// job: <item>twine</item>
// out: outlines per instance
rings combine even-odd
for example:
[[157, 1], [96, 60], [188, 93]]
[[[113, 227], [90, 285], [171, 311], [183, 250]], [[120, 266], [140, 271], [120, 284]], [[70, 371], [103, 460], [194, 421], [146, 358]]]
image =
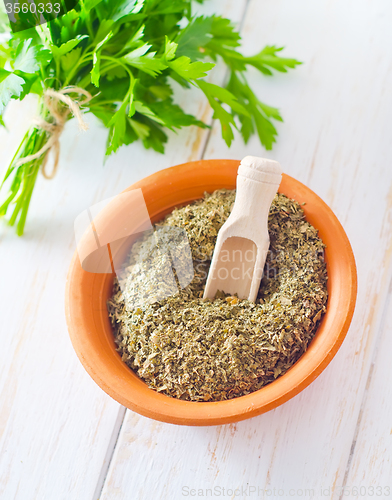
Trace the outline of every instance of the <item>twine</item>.
[[[23, 165], [39, 158], [46, 153], [52, 151], [54, 155], [54, 163], [52, 171], [50, 174], [46, 171], [46, 167], [49, 154], [46, 154], [42, 164], [42, 174], [47, 179], [53, 179], [57, 173], [60, 153], [60, 144], [59, 140], [69, 116], [71, 112], [78, 121], [80, 129], [86, 131], [89, 127], [83, 119], [80, 107], [91, 100], [92, 96], [89, 92], [82, 88], [73, 86], [69, 86], [59, 91], [48, 89], [44, 92], [44, 102], [50, 114], [51, 122], [47, 121], [41, 118], [37, 118], [32, 121], [34, 125], [46, 131], [50, 136], [48, 140], [42, 148], [34, 154], [22, 158], [15, 163], [17, 167]], [[86, 96], [85, 100], [79, 102], [68, 96], [72, 93], [75, 93]], [[66, 107], [59, 106], [60, 102], [66, 105]]]

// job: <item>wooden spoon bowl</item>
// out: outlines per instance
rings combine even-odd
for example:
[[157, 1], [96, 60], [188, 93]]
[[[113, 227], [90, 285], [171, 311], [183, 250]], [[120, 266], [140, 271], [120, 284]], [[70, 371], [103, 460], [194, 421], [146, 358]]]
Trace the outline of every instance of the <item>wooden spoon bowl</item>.
[[[149, 388], [122, 360], [117, 351], [105, 303], [112, 293], [113, 274], [94, 274], [83, 270], [77, 252], [73, 257], [69, 271], [66, 289], [66, 317], [72, 343], [81, 362], [94, 381], [110, 396], [129, 409], [156, 420], [183, 425], [218, 425], [243, 420], [268, 411], [284, 403], [304, 389], [325, 369], [340, 347], [348, 330], [354, 311], [357, 288], [357, 279], [355, 261], [351, 247], [343, 228], [330, 208], [312, 190], [284, 173], [279, 192], [302, 203], [307, 220], [317, 229], [326, 246], [325, 256], [327, 265], [329, 298], [326, 313], [306, 353], [282, 376], [263, 388], [248, 395], [226, 401], [214, 402], [196, 402], [182, 401], [159, 393]], [[202, 197], [205, 191], [210, 192], [220, 188], [235, 189], [239, 160], [203, 160], [180, 165], [160, 171], [130, 186], [128, 190], [141, 188], [145, 199], [152, 222], [157, 222], [176, 207], [182, 206]], [[113, 227], [122, 206], [111, 204], [102, 212], [103, 224]], [[129, 243], [127, 248], [119, 248], [117, 257], [127, 254]]]

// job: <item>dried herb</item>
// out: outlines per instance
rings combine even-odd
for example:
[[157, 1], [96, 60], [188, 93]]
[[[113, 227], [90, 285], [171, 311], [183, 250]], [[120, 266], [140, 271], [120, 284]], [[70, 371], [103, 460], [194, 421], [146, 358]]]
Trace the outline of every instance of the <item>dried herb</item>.
[[[125, 267], [124, 274], [114, 284], [114, 292], [108, 306], [117, 345], [123, 360], [152, 388], [169, 396], [192, 401], [220, 401], [244, 395], [259, 389], [285, 373], [306, 350], [326, 309], [327, 295], [327, 274], [324, 259], [324, 245], [317, 232], [305, 219], [303, 211], [298, 203], [281, 194], [277, 194], [270, 208], [269, 225], [271, 244], [257, 301], [253, 303], [219, 291], [214, 301], [201, 299], [218, 231], [228, 217], [235, 198], [235, 191], [219, 190], [187, 206], [175, 210], [154, 227], [158, 230], [170, 226], [184, 229], [189, 239], [195, 273], [191, 283], [170, 296], [151, 303], [141, 303], [131, 310], [126, 304], [126, 288], [136, 281], [139, 270], [135, 266]], [[156, 241], [155, 232], [145, 234], [132, 248], [127, 264], [131, 265], [150, 255]], [[162, 269], [162, 261], [156, 261], [157, 270]], [[154, 265], [150, 261], [149, 268], [153, 274]]]

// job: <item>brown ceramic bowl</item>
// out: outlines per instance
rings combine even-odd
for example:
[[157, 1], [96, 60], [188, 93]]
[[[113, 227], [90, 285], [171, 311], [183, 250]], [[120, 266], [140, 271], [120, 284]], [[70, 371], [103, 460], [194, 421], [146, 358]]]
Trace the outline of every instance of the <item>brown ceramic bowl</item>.
[[[317, 229], [326, 246], [329, 297], [326, 312], [314, 338], [305, 354], [282, 376], [263, 388], [248, 395], [221, 402], [188, 402], [169, 397], [151, 390], [121, 359], [116, 348], [105, 303], [111, 294], [113, 275], [88, 273], [82, 269], [78, 255], [74, 255], [69, 271], [66, 290], [66, 315], [71, 341], [81, 362], [94, 381], [110, 396], [129, 409], [156, 420], [183, 425], [212, 425], [229, 423], [246, 419], [268, 411], [287, 401], [308, 386], [326, 367], [337, 352], [345, 337], [353, 315], [356, 300], [357, 282], [355, 261], [349, 241], [340, 223], [332, 211], [319, 197], [303, 184], [284, 174], [279, 191], [301, 203], [307, 203], [303, 206], [307, 220]], [[152, 222], [158, 221], [175, 207], [183, 205], [202, 197], [205, 191], [210, 192], [220, 188], [235, 189], [239, 160], [204, 160], [180, 165], [160, 171], [134, 184], [128, 190], [141, 188], [145, 199]], [[116, 216], [121, 210], [121, 204], [117, 203], [102, 211], [103, 223], [109, 225], [116, 224]]]

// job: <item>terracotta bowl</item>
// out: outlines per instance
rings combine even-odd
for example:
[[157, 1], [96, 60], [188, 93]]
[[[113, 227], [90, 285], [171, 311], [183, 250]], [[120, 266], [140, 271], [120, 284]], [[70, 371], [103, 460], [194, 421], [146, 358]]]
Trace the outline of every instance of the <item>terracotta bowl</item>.
[[[352, 249], [343, 228], [332, 211], [319, 197], [303, 184], [284, 174], [279, 191], [301, 203], [306, 202], [303, 207], [308, 221], [317, 229], [326, 246], [329, 296], [326, 313], [311, 344], [305, 354], [282, 376], [263, 388], [251, 394], [226, 401], [216, 402], [191, 402], [174, 399], [149, 389], [121, 359], [116, 348], [106, 307], [106, 302], [111, 293], [113, 274], [96, 274], [87, 272], [82, 269], [78, 255], [74, 255], [69, 271], [66, 290], [66, 315], [71, 341], [81, 362], [94, 381], [109, 395], [127, 408], [153, 419], [176, 424], [191, 425], [212, 425], [229, 423], [246, 419], [268, 411], [287, 401], [308, 386], [327, 366], [338, 350], [344, 339], [350, 324], [355, 306], [357, 286], [356, 267]], [[141, 187], [152, 222], [158, 221], [175, 207], [181, 206], [201, 197], [205, 191], [211, 192], [220, 188], [235, 189], [239, 161], [229, 160], [204, 160], [180, 165], [160, 171], [132, 185], [126, 191]], [[121, 208], [121, 203], [104, 209], [102, 213], [104, 224], [113, 225]]]

